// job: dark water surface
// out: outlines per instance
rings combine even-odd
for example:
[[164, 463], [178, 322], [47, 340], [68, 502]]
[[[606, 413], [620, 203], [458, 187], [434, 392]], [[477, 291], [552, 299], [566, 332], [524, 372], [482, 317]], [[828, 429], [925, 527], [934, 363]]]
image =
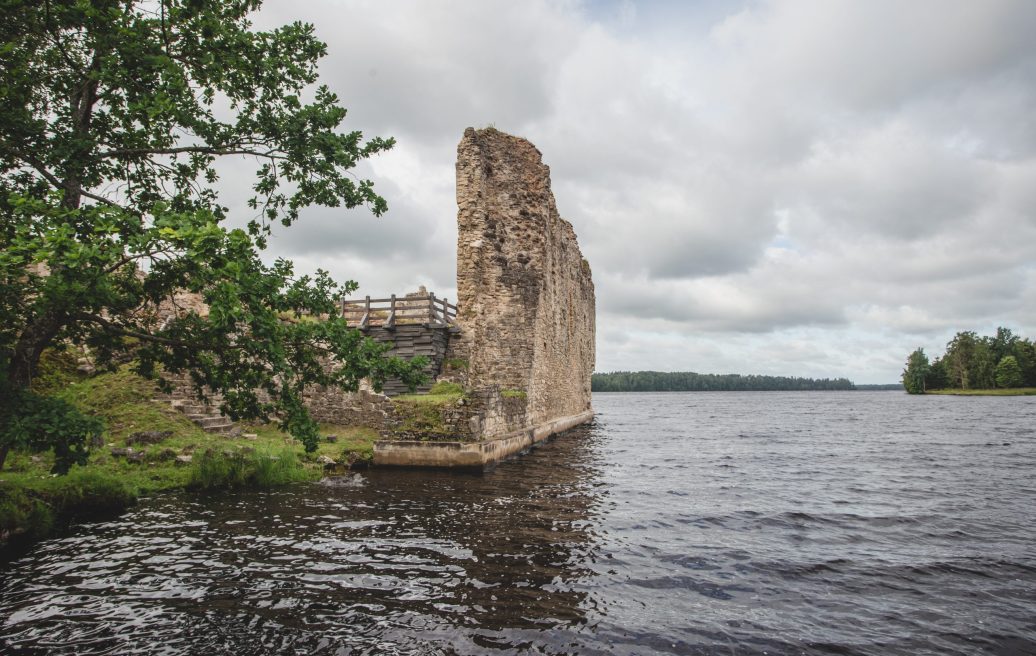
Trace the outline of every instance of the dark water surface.
[[1036, 654], [1036, 398], [920, 398], [889, 392], [595, 394], [597, 420], [483, 476], [374, 471], [323, 485], [217, 496], [171, 495], [152, 498], [114, 521], [81, 526], [1, 569], [0, 650], [13, 653], [384, 653], [997, 654]]

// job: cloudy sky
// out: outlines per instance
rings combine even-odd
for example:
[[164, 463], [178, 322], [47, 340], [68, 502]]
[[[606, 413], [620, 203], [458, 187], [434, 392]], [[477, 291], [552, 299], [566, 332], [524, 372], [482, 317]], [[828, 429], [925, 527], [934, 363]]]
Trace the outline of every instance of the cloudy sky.
[[682, 2], [528, 1], [269, 0], [256, 24], [266, 27], [295, 20], [311, 22], [330, 49], [321, 74], [350, 111], [345, 128], [398, 139], [397, 147], [361, 168], [390, 204], [390, 213], [377, 220], [366, 211], [311, 210], [293, 227], [277, 234], [270, 251], [294, 259], [301, 270], [323, 269], [361, 283], [361, 294], [401, 293], [422, 284], [441, 295], [456, 296], [454, 160], [464, 128], [490, 126], [530, 139], [551, 168], [559, 210], [573, 224], [593, 271], [597, 292], [597, 371], [645, 369], [847, 377], [858, 383], [895, 382], [908, 352], [919, 345], [938, 354], [957, 330], [992, 331], [999, 324], [1036, 338], [1036, 2], [987, 0]]

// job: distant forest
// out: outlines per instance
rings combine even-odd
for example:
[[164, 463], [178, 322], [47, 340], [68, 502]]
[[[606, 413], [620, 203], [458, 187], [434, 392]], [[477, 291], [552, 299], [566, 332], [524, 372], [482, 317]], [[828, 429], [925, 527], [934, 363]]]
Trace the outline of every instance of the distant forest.
[[827, 390], [853, 390], [857, 387], [847, 378], [827, 379], [818, 379], [776, 376], [728, 374], [701, 374], [693, 372], [667, 372], [642, 371], [632, 372], [595, 373], [592, 377], [592, 392], [702, 391], [804, 391]]

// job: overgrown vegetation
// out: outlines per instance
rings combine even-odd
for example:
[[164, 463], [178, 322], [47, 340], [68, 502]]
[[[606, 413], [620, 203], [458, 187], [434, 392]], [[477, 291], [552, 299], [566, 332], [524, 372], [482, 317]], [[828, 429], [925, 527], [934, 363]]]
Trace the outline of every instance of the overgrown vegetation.
[[227, 450], [220, 452], [210, 450], [203, 453], [191, 470], [191, 475], [187, 485], [189, 488], [202, 489], [245, 487], [270, 487], [312, 479], [310, 472], [303, 468], [297, 457], [295, 450], [288, 448], [282, 448], [275, 451], [264, 450], [254, 451]]
[[[275, 225], [291, 226], [307, 206], [369, 207], [375, 216], [387, 211], [386, 201], [351, 171], [359, 162], [392, 147], [394, 141], [341, 130], [346, 113], [335, 94], [319, 83], [317, 64], [327, 51], [310, 25], [297, 22], [271, 30], [257, 30], [250, 17], [262, 2], [200, 2], [183, 0], [106, 2], [48, 2], [13, 0], [5, 3], [0, 29], [0, 67], [5, 71], [0, 104], [0, 369], [0, 470], [11, 448], [55, 449], [55, 472], [80, 463], [98, 426], [50, 394], [71, 381], [40, 377], [41, 354], [51, 347], [87, 346], [99, 368], [133, 357], [135, 370], [149, 379], [161, 365], [168, 373], [187, 373], [199, 392], [219, 392], [225, 412], [235, 419], [277, 416], [283, 429], [299, 439], [310, 453], [319, 447], [318, 428], [301, 401], [307, 385], [326, 385], [354, 391], [367, 378], [376, 390], [389, 377], [419, 384], [424, 363], [383, 357], [389, 347], [366, 338], [338, 316], [338, 300], [357, 288], [353, 281], [333, 281], [325, 271], [299, 276], [284, 258], [267, 264], [261, 256]], [[218, 194], [219, 164], [228, 158], [255, 163], [253, 178], [232, 194], [247, 208], [234, 218]]]
[[[242, 424], [242, 435], [231, 437], [206, 433], [164, 401], [154, 401], [158, 386], [125, 368], [71, 383], [55, 397], [75, 407], [82, 415], [104, 423], [99, 439], [89, 446], [90, 458], [86, 465], [75, 464], [66, 476], [52, 476], [55, 454], [20, 448], [11, 451], [6, 469], [0, 473], [0, 545], [15, 533], [32, 538], [44, 535], [59, 521], [72, 515], [78, 518], [125, 508], [142, 495], [177, 489], [208, 490], [231, 487], [266, 487], [319, 478], [324, 470], [319, 458], [324, 455], [346, 466], [370, 463], [377, 433], [367, 428], [319, 425], [320, 442], [312, 453], [306, 453], [303, 445], [274, 424]], [[132, 461], [124, 455], [128, 446], [139, 461]]]
[[441, 381], [434, 384], [427, 394], [415, 394], [398, 396], [392, 399], [397, 415], [401, 421], [400, 430], [410, 433], [419, 434], [430, 439], [445, 439], [453, 436], [446, 414], [449, 410], [467, 400], [462, 386], [456, 383]]

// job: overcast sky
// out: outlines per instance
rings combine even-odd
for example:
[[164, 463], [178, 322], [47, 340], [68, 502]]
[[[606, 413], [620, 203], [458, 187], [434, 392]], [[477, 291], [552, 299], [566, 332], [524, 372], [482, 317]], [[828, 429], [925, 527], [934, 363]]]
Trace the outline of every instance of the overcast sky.
[[454, 167], [457, 145], [465, 128], [491, 126], [532, 140], [550, 167], [559, 210], [573, 224], [592, 269], [597, 292], [597, 371], [646, 369], [846, 377], [858, 383], [897, 382], [907, 354], [918, 345], [938, 354], [958, 329], [991, 333], [999, 324], [1036, 338], [1036, 2], [984, 0], [701, 2], [449, 2], [377, 0], [269, 0], [257, 23], [262, 28], [299, 19], [313, 24], [330, 51], [320, 70], [350, 112], [344, 128], [397, 139], [399, 145], [360, 170], [389, 202], [390, 212], [378, 220], [367, 211], [311, 209], [297, 225], [276, 234], [270, 252], [292, 258], [303, 272], [320, 267], [361, 284], [361, 294], [404, 293], [420, 284], [455, 299], [456, 213]]

